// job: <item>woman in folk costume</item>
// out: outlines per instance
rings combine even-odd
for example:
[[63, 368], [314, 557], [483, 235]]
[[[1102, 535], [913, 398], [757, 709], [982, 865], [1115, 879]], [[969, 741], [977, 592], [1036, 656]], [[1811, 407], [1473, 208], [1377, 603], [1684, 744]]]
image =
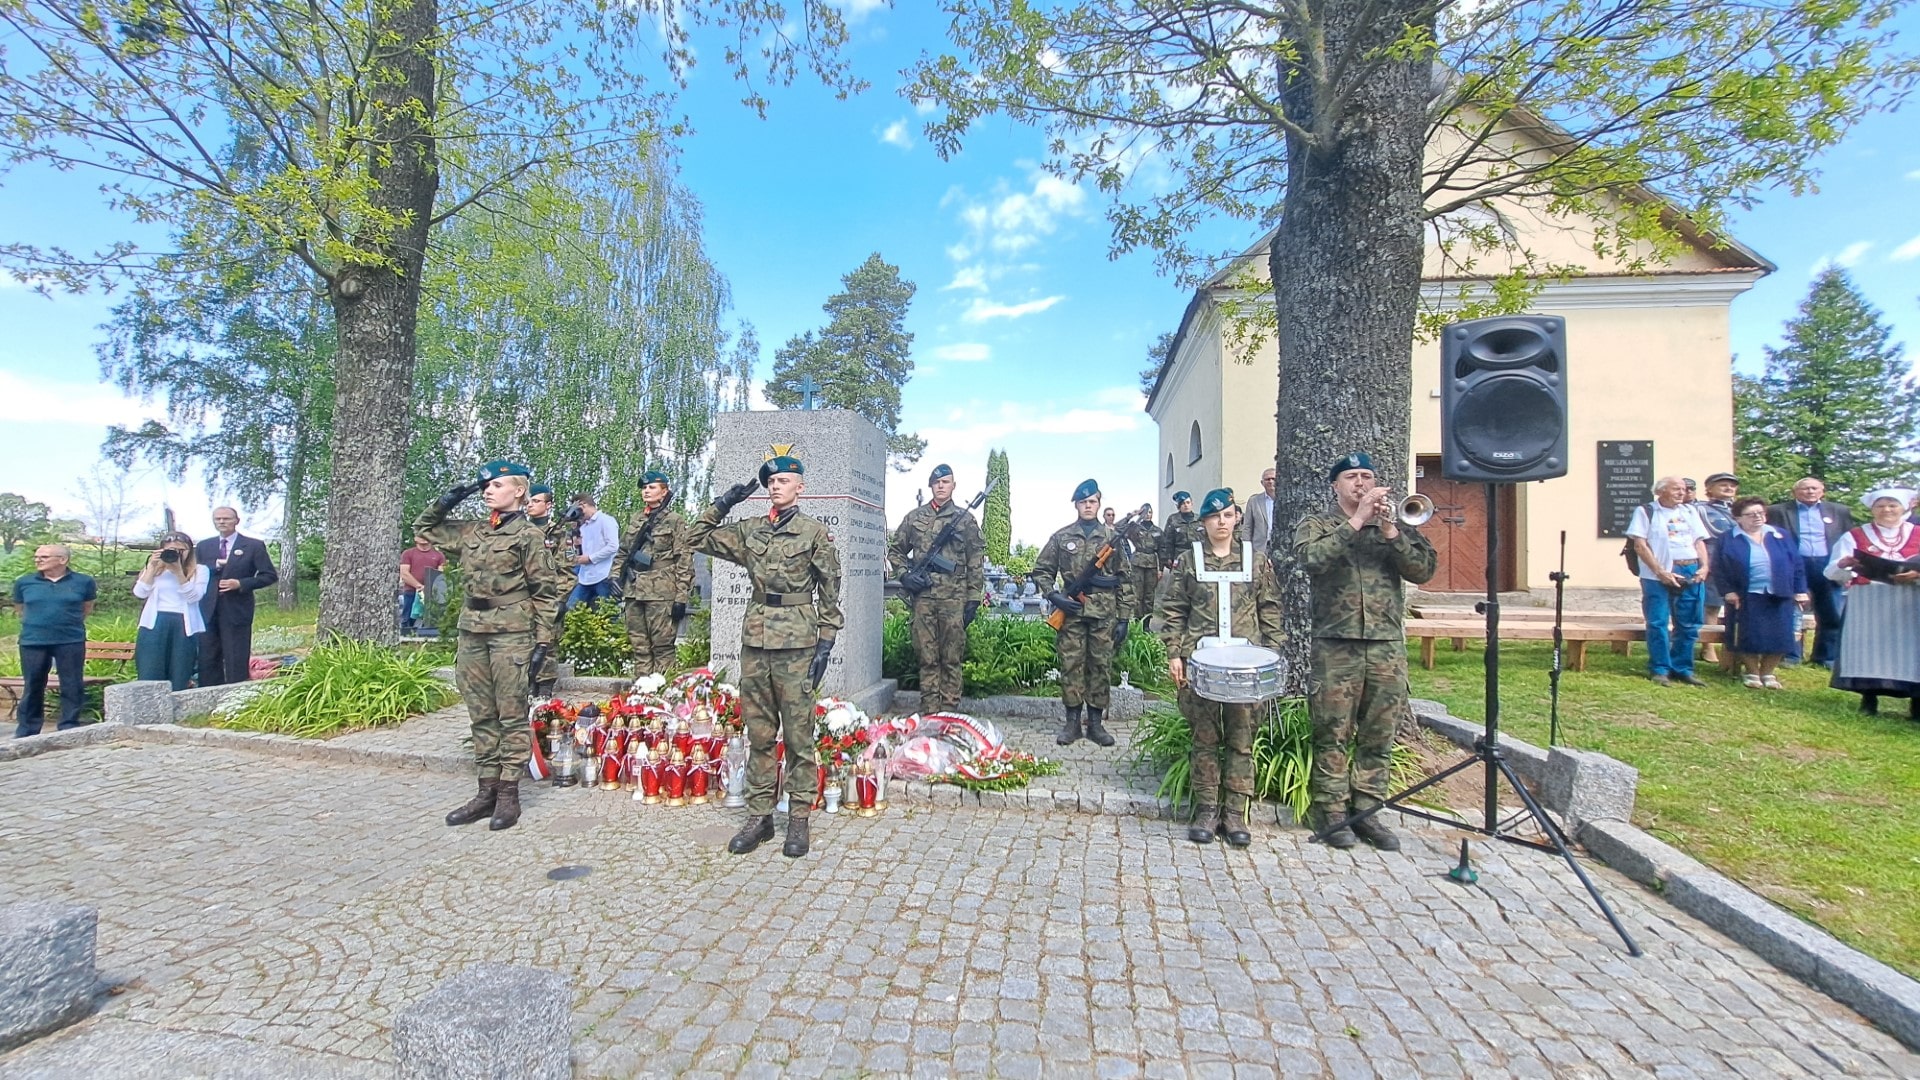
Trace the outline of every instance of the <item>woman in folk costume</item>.
[[[1877, 714], [1879, 696], [1908, 697], [1910, 715], [1920, 720], [1920, 528], [1906, 518], [1912, 490], [1883, 488], [1868, 495], [1871, 520], [1850, 530], [1835, 543], [1827, 571], [1828, 578], [1847, 586], [1846, 617], [1831, 686], [1861, 694], [1861, 712]], [[1878, 560], [1908, 564], [1898, 570]]]

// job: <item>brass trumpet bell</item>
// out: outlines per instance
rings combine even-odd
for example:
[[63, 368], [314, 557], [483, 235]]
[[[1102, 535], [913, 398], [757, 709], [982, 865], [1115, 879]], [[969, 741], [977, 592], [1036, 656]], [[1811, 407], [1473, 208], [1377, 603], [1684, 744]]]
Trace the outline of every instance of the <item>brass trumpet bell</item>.
[[1435, 505], [1431, 499], [1423, 495], [1416, 493], [1408, 496], [1400, 503], [1397, 516], [1400, 523], [1416, 527], [1426, 524], [1435, 514]]

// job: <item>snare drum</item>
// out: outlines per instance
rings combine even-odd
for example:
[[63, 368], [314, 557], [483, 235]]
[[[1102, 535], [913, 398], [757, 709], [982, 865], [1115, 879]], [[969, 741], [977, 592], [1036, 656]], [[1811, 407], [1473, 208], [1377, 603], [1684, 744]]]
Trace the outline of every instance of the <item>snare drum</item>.
[[1219, 645], [1197, 649], [1184, 665], [1190, 688], [1200, 697], [1223, 703], [1257, 704], [1282, 693], [1285, 673], [1284, 661], [1276, 651], [1249, 644]]

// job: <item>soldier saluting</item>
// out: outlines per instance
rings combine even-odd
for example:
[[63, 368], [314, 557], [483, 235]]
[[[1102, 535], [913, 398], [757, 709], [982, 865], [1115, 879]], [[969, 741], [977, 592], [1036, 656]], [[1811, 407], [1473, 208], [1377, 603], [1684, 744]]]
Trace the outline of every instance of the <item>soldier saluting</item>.
[[[1420, 584], [1432, 579], [1438, 563], [1434, 548], [1415, 528], [1398, 523], [1398, 506], [1390, 491], [1377, 486], [1369, 455], [1353, 452], [1333, 462], [1327, 473], [1338, 512], [1308, 515], [1297, 525], [1292, 554], [1309, 576], [1311, 584], [1311, 668], [1309, 699], [1314, 757], [1309, 783], [1313, 827], [1328, 830], [1325, 841], [1333, 847], [1352, 848], [1360, 837], [1379, 850], [1398, 850], [1399, 841], [1376, 813], [1348, 829], [1347, 814], [1371, 808], [1388, 797], [1390, 753], [1399, 723], [1409, 709], [1404, 629], [1404, 582]], [[1355, 746], [1349, 778], [1348, 743]]]
[[[750, 744], [748, 775], [748, 820], [727, 846], [733, 854], [747, 854], [774, 836], [775, 736], [784, 735], [788, 766], [789, 815], [783, 853], [790, 858], [804, 856], [810, 848], [808, 810], [817, 794], [818, 780], [813, 715], [815, 692], [826, 672], [835, 637], [844, 624], [839, 602], [840, 564], [831, 535], [823, 524], [799, 511], [796, 500], [804, 489], [802, 461], [786, 454], [765, 462], [756, 478], [729, 488], [690, 526], [687, 548], [742, 565], [749, 575], [752, 590], [742, 623], [740, 684], [743, 717]], [[727, 514], [759, 486], [766, 486], [771, 504], [769, 514], [722, 525]]]
[[[474, 799], [445, 816], [450, 827], [492, 816], [488, 827], [496, 831], [514, 826], [520, 816], [518, 782], [531, 756], [531, 730], [527, 721], [528, 681], [553, 648], [553, 615], [557, 603], [556, 578], [541, 531], [527, 520], [524, 509], [529, 487], [529, 469], [517, 463], [497, 459], [480, 467], [477, 481], [450, 489], [420, 515], [414, 528], [462, 570], [466, 597], [459, 618], [455, 668], [456, 686], [469, 712], [479, 787]], [[448, 513], [474, 494], [481, 492], [490, 515], [484, 520], [446, 521]]]
[[[1097, 482], [1088, 478], [1072, 493], [1078, 519], [1052, 534], [1037, 559], [1031, 577], [1062, 619], [1057, 627], [1056, 648], [1066, 717], [1056, 742], [1067, 746], [1080, 738], [1083, 706], [1086, 714], [1085, 735], [1103, 748], [1116, 742], [1102, 724], [1110, 699], [1111, 664], [1116, 647], [1124, 641], [1133, 604], [1132, 588], [1121, 563], [1119, 534], [1099, 520], [1101, 496]], [[1094, 565], [1104, 551], [1109, 559], [1103, 568]], [[1074, 596], [1057, 587], [1056, 579], [1063, 579]]]
[[617, 595], [623, 596], [625, 625], [635, 658], [637, 675], [663, 674], [675, 667], [677, 624], [686, 615], [692, 580], [691, 552], [687, 545], [688, 525], [671, 506], [670, 479], [661, 471], [647, 471], [638, 482], [644, 506], [630, 518], [625, 533], [628, 538], [611, 569]]
[[931, 501], [908, 512], [895, 531], [888, 555], [909, 598], [913, 644], [919, 661], [923, 712], [957, 709], [962, 691], [967, 627], [976, 616], [985, 592], [984, 541], [975, 517], [952, 500], [956, 484], [950, 465], [940, 463], [929, 474]]
[[1159, 554], [1162, 566], [1170, 569], [1183, 551], [1190, 550], [1192, 543], [1202, 538], [1203, 529], [1196, 514], [1192, 511], [1192, 496], [1187, 490], [1175, 491], [1173, 499], [1177, 511], [1169, 519], [1161, 535]]
[[1144, 624], [1153, 611], [1153, 604], [1158, 585], [1161, 566], [1160, 554], [1161, 532], [1153, 523], [1151, 504], [1143, 504], [1126, 535], [1132, 549], [1131, 558], [1135, 602], [1133, 616]]

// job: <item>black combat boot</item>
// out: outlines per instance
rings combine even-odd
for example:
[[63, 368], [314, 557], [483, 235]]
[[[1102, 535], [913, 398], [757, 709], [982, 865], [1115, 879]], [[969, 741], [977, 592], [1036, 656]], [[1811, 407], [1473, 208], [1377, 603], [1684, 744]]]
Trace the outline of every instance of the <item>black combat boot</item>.
[[789, 814], [785, 839], [782, 850], [783, 855], [789, 858], [797, 858], [806, 855], [810, 849], [809, 820], [806, 815]]
[[1250, 810], [1250, 800], [1245, 796], [1230, 796], [1227, 807], [1223, 812], [1216, 827], [1218, 832], [1231, 847], [1244, 848], [1251, 846], [1252, 838], [1247, 826]]
[[1101, 747], [1112, 747], [1115, 743], [1115, 738], [1104, 728], [1103, 723], [1104, 709], [1088, 705], [1087, 710], [1086, 734], [1089, 739]]
[[775, 831], [771, 814], [750, 818], [747, 822], [728, 843], [728, 850], [734, 854], [747, 854], [756, 849], [760, 844], [773, 838]]
[[[1384, 811], [1377, 811], [1363, 819], [1352, 821], [1349, 827], [1349, 831], [1376, 849], [1382, 851], [1399, 851], [1401, 846], [1398, 837], [1386, 825], [1383, 816]], [[1355, 811], [1367, 809], [1366, 806], [1356, 804]]]
[[1209, 844], [1213, 841], [1219, 811], [1217, 807], [1202, 805], [1197, 808], [1187, 833], [1189, 841], [1196, 844]]
[[478, 791], [475, 797], [465, 804], [445, 816], [446, 825], [455, 826], [468, 824], [487, 817], [493, 813], [496, 801], [495, 791], [497, 780], [493, 777], [483, 777], [478, 779]]
[[1067, 706], [1065, 709], [1066, 719], [1056, 738], [1057, 744], [1063, 746], [1070, 745], [1081, 737], [1081, 706]]
[[1327, 831], [1323, 841], [1330, 847], [1342, 850], [1353, 849], [1358, 843], [1358, 839], [1352, 829], [1348, 827], [1345, 812], [1328, 810], [1323, 812], [1323, 826]]
[[496, 800], [489, 826], [489, 830], [496, 831], [512, 828], [519, 820], [521, 812], [517, 780], [499, 780], [495, 785]]

